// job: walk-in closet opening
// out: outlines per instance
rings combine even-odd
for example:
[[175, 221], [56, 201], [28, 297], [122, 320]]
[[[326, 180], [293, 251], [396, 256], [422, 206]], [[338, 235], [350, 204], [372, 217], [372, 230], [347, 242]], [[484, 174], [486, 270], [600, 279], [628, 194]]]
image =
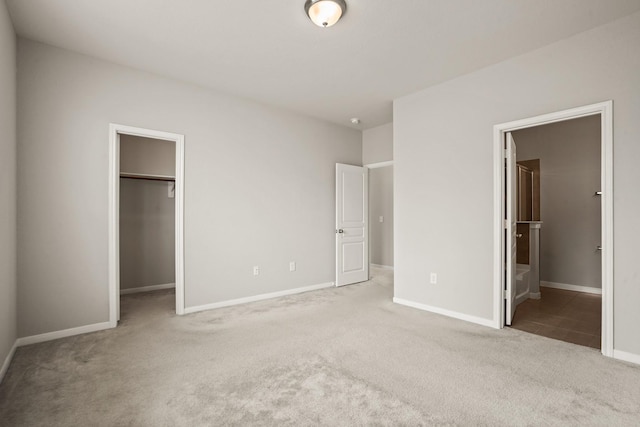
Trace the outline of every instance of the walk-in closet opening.
[[175, 296], [175, 142], [122, 134], [120, 138], [120, 182], [119, 203], [120, 225], [119, 229], [120, 247], [119, 255], [120, 273], [120, 296], [128, 296], [120, 300], [121, 308], [133, 299], [146, 296], [138, 294], [153, 292], [167, 293], [166, 297], [153, 300], [168, 304], [166, 310], [173, 310]]
[[[127, 316], [136, 314], [126, 310], [129, 305], [151, 310], [164, 310], [184, 314], [183, 174], [184, 139], [182, 135], [111, 124], [110, 129], [110, 184], [109, 271], [110, 323], [114, 328], [121, 319], [121, 304]], [[141, 298], [147, 298], [153, 308], [139, 303]], [[151, 292], [156, 293], [154, 298], [148, 298]]]

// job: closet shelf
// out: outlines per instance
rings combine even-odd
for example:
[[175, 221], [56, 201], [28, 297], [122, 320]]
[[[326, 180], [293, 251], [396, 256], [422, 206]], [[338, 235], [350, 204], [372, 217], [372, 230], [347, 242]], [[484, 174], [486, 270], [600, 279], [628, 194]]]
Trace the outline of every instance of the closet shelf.
[[141, 179], [149, 180], [170, 181], [175, 181], [175, 176], [160, 175], [142, 174], [136, 173], [120, 172], [120, 178]]

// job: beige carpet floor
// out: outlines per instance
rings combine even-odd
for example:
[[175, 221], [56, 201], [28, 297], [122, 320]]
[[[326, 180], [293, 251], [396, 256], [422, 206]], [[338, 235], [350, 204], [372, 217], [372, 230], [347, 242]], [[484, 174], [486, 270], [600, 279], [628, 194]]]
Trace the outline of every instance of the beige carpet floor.
[[122, 297], [122, 319], [118, 328], [19, 348], [0, 389], [0, 424], [4, 426], [89, 426], [328, 425], [576, 425], [640, 426], [640, 367], [606, 358], [596, 350], [510, 329], [500, 331], [393, 304], [391, 273], [379, 270], [370, 282], [182, 316], [173, 315], [174, 295], [166, 291]]

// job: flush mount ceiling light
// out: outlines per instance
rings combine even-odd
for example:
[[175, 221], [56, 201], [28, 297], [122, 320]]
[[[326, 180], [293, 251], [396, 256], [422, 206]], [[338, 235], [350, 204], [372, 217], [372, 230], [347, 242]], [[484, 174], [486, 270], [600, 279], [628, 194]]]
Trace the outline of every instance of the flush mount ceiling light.
[[343, 16], [346, 11], [346, 2], [343, 0], [306, 0], [305, 5], [305, 11], [313, 23], [321, 27], [329, 27], [335, 24]]

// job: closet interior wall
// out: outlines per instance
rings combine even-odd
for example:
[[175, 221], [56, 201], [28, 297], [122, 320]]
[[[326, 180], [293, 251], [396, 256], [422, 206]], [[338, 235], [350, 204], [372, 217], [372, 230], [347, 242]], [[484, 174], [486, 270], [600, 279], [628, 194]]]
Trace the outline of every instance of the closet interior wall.
[[175, 286], [175, 200], [172, 193], [175, 182], [175, 142], [140, 137], [122, 134], [120, 139], [120, 293], [128, 293], [160, 287], [166, 288]]

